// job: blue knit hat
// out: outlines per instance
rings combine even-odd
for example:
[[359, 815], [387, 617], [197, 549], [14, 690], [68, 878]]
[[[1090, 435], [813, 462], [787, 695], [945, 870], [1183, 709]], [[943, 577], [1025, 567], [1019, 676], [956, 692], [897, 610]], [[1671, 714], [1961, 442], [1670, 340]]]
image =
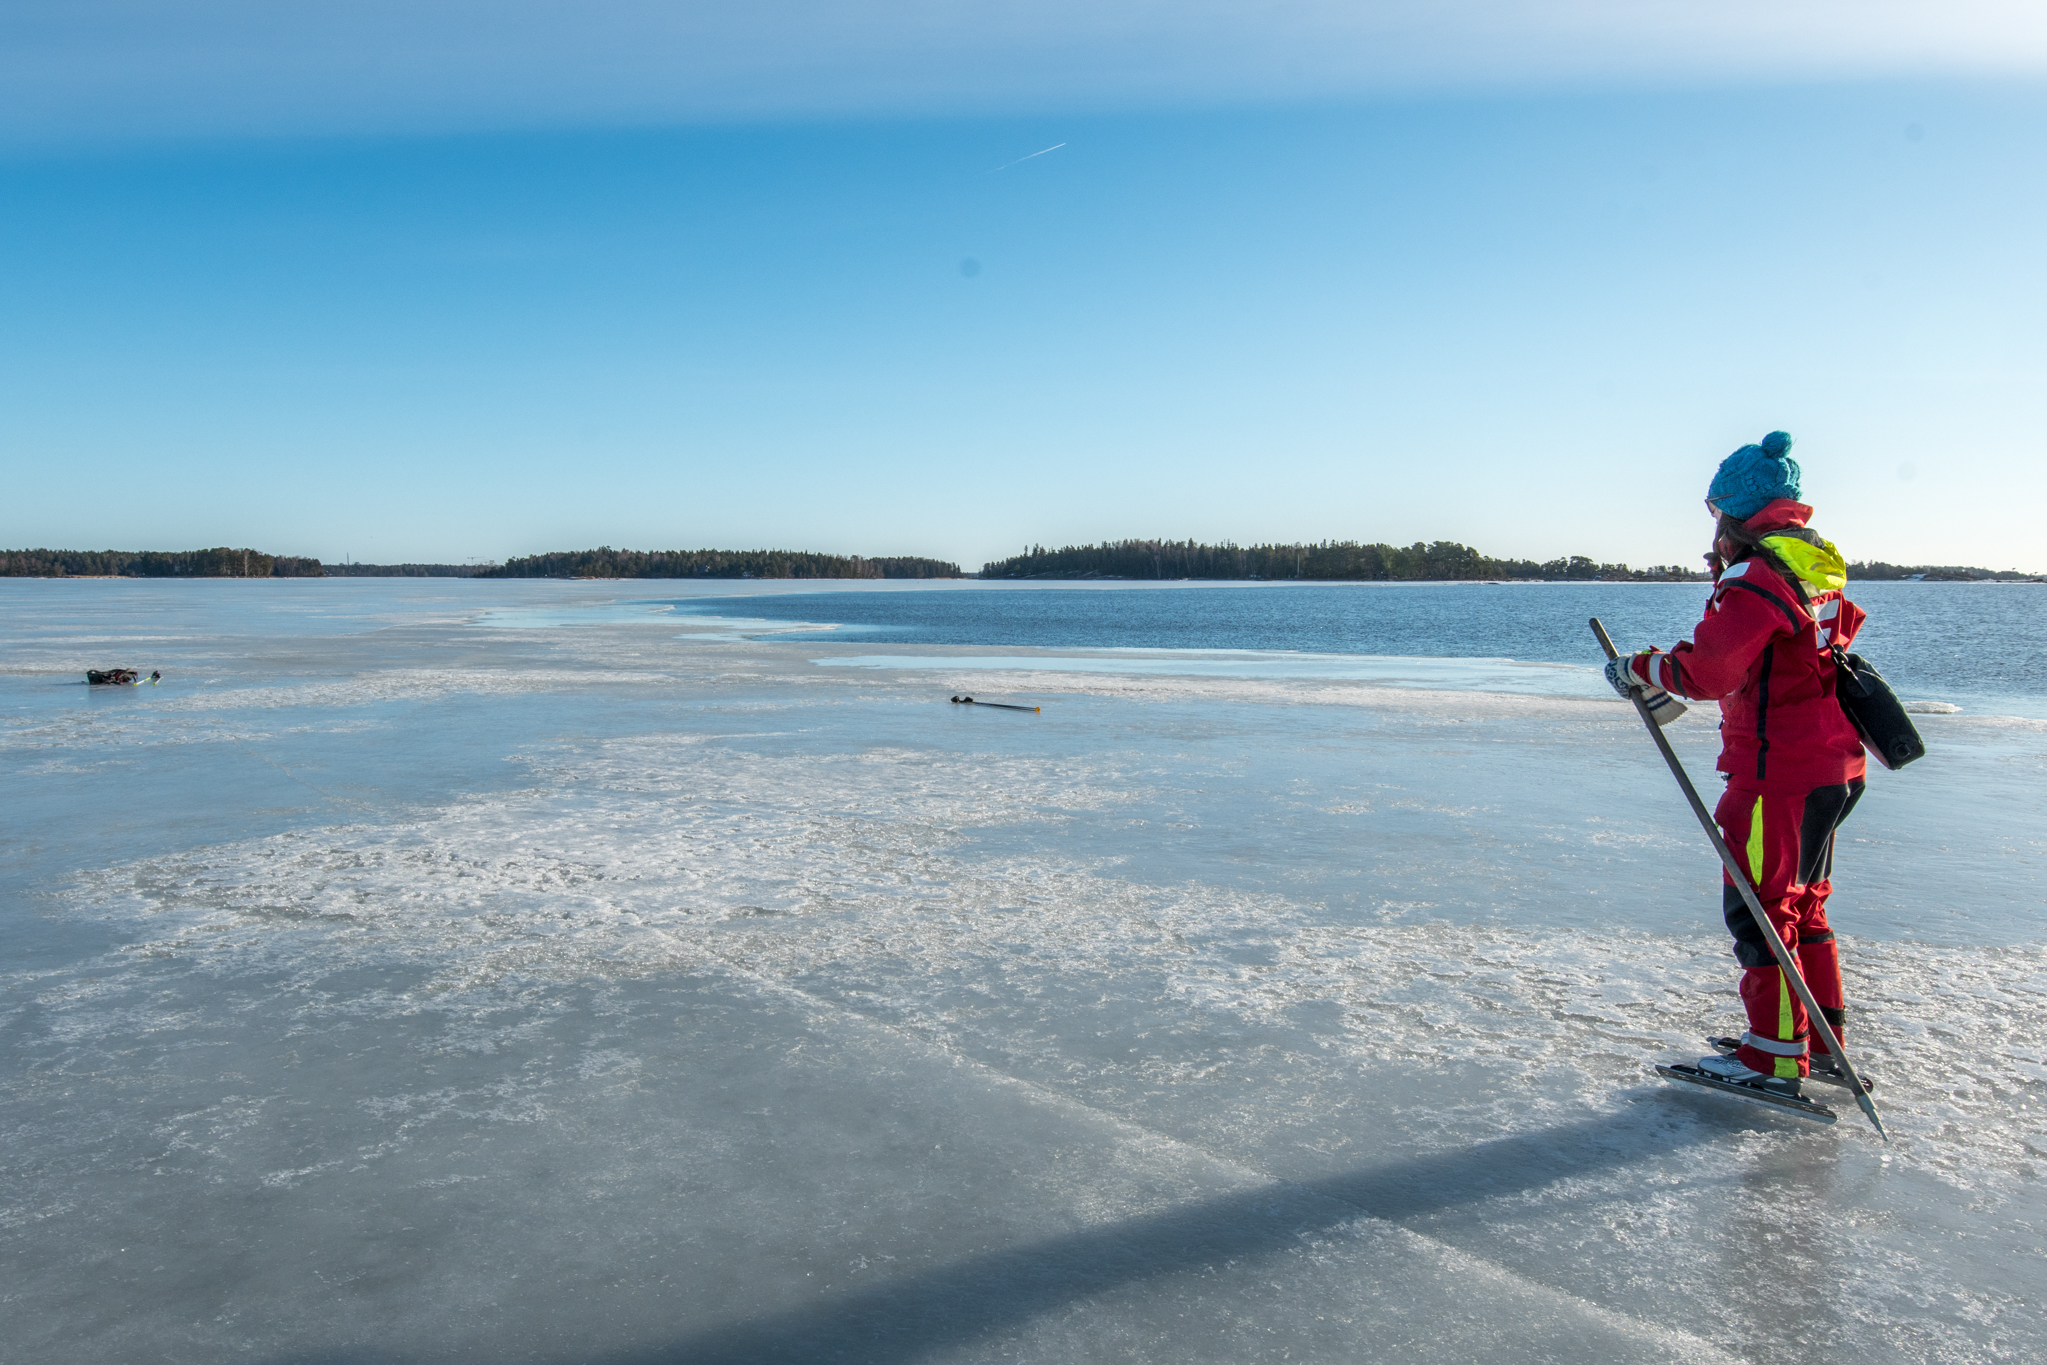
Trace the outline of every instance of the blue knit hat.
[[1783, 431], [1773, 431], [1758, 444], [1743, 445], [1722, 461], [1710, 485], [1706, 499], [1724, 513], [1746, 521], [1769, 503], [1780, 498], [1796, 499], [1800, 496], [1801, 474], [1799, 464], [1788, 455], [1794, 439]]

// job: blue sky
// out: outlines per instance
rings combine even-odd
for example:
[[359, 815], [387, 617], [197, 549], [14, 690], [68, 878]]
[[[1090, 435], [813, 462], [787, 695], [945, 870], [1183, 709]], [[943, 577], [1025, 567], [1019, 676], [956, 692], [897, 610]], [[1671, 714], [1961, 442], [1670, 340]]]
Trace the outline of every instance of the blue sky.
[[[1692, 562], [1704, 540], [1703, 487], [1720, 455], [1776, 426], [1793, 431], [1822, 526], [1851, 556], [2046, 569], [2044, 424], [2047, 101], [2031, 19], [1987, 3], [1938, 52], [1908, 23], [1854, 45], [1762, 29], [1578, 43], [1537, 4], [1494, 6], [1523, 24], [1483, 45], [1380, 27], [1361, 37], [1310, 5], [1243, 64], [1226, 61], [1236, 11], [1108, 7], [1126, 26], [1035, 30], [1005, 49], [915, 27], [793, 57], [752, 30], [688, 64], [604, 48], [409, 46], [374, 83], [299, 31], [249, 33], [241, 6], [215, 3], [141, 94], [114, 79], [155, 38], [119, 5], [102, 29], [0, 33], [58, 75], [0, 102], [0, 455], [8, 470], [0, 542], [74, 547], [244, 544], [325, 558], [461, 560], [579, 546], [784, 546], [983, 561], [1025, 546], [1124, 537], [1458, 539], [1498, 554]], [[1757, 57], [1715, 72], [1688, 55], [1748, 37]], [[348, 30], [366, 62], [379, 52], [374, 6]], [[653, 8], [603, 4], [631, 37]]]

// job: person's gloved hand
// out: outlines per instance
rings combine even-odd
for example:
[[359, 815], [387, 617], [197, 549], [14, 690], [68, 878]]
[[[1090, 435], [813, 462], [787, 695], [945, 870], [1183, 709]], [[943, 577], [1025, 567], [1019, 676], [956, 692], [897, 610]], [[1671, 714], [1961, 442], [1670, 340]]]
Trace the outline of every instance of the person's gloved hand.
[[1647, 686], [1635, 673], [1631, 666], [1632, 656], [1623, 654], [1609, 660], [1605, 666], [1605, 676], [1610, 685], [1624, 699], [1630, 697], [1630, 688]]
[[1632, 689], [1639, 689], [1640, 698], [1659, 727], [1667, 725], [1687, 710], [1683, 703], [1655, 684], [1642, 681], [1631, 665], [1633, 659], [1658, 652], [1652, 649], [1640, 651], [1637, 655], [1621, 655], [1608, 661], [1604, 671], [1608, 682], [1621, 697], [1630, 698]]

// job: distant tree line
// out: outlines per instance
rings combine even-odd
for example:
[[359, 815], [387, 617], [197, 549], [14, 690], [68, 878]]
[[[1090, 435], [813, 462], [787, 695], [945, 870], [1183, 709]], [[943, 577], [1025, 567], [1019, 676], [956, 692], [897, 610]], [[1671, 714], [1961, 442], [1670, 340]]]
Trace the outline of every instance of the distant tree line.
[[440, 577], [463, 578], [482, 576], [494, 569], [495, 565], [472, 565], [413, 563], [384, 565], [353, 563], [325, 565], [325, 575], [332, 577], [355, 576], [378, 577]]
[[1241, 546], [1148, 540], [1125, 541], [1049, 550], [1037, 545], [1014, 557], [982, 566], [982, 578], [1054, 578], [1342, 580], [1346, 581], [1512, 579], [1687, 581], [1705, 578], [1702, 572], [1671, 565], [1638, 570], [1574, 555], [1546, 562], [1495, 559], [1454, 541], [1417, 542], [1407, 547], [1350, 541]]
[[325, 572], [319, 559], [271, 555], [249, 549], [218, 548], [178, 552], [138, 551], [0, 550], [0, 576], [47, 577], [80, 576], [115, 576], [161, 578], [319, 577]]
[[1880, 561], [1850, 563], [1848, 567], [1849, 580], [1897, 580], [1922, 578], [1931, 581], [2031, 581], [2041, 576], [2013, 570], [1995, 571], [1980, 568], [1953, 566], [1899, 566]]
[[[790, 551], [622, 551], [609, 548], [518, 557], [498, 566], [408, 563], [324, 565], [316, 558], [271, 555], [250, 549], [218, 548], [188, 551], [0, 550], [0, 577], [109, 576], [167, 578], [370, 576], [393, 577], [629, 579], [633, 578], [910, 579], [962, 577], [955, 563], [915, 557], [861, 557]], [[1548, 561], [1495, 559], [1454, 541], [1417, 542], [1407, 547], [1349, 541], [1249, 546], [1149, 540], [1126, 541], [1048, 550], [1040, 546], [981, 567], [980, 578], [1117, 579], [1420, 580], [1516, 579], [1634, 581], [1695, 581], [1706, 575], [1680, 566], [1631, 567], [1575, 555]], [[1848, 565], [1850, 581], [1922, 579], [1941, 581], [2031, 580], [2039, 575], [1961, 566], [1905, 566], [1870, 560]]]
[[631, 578], [894, 579], [961, 578], [958, 564], [916, 557], [867, 557], [775, 550], [743, 551], [626, 551], [603, 547], [592, 550], [543, 554], [511, 559], [502, 565], [481, 570], [473, 576], [495, 578], [626, 579]]

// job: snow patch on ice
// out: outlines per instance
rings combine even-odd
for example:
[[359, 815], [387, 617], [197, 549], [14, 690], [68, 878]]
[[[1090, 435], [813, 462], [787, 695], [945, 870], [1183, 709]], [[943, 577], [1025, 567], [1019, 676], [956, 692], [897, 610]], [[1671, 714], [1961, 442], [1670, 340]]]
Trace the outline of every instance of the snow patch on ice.
[[[308, 1026], [351, 1014], [448, 1016], [442, 1047], [488, 1051], [522, 1025], [503, 1015], [555, 984], [692, 968], [733, 970], [816, 995], [951, 1045], [1023, 1047], [1054, 1055], [1075, 1045], [1049, 1000], [1089, 981], [1122, 998], [1172, 1000], [1221, 1039], [1248, 1029], [1294, 1029], [1304, 1007], [1327, 1017], [1313, 1044], [1334, 1058], [1564, 1069], [1594, 1102], [1615, 1107], [1641, 1088], [1650, 1061], [1703, 1051], [1702, 1034], [1734, 1026], [1733, 965], [1719, 935], [1608, 935], [1481, 924], [1367, 922], [1342, 924], [1284, 898], [1196, 884], [1151, 885], [1117, 876], [1115, 867], [969, 855], [963, 830], [1105, 811], [1128, 797], [1087, 762], [884, 751], [771, 758], [705, 746], [682, 736], [622, 740], [545, 765], [542, 789], [460, 804], [413, 824], [293, 832], [105, 869], [79, 881], [75, 906], [130, 925], [129, 953], [176, 957], [222, 978], [279, 978]], [[2016, 1103], [2047, 1100], [2047, 1069], [2031, 1023], [2047, 1008], [2047, 949], [1846, 943], [1858, 1054], [1877, 1075], [1902, 1158], [1962, 1189], [2038, 1175], [2038, 1125], [2014, 1121]], [[79, 1048], [166, 1024], [120, 987], [118, 954], [99, 980], [16, 980], [53, 1017], [54, 1039]], [[1183, 1053], [1127, 1063], [1133, 1078], [1171, 1085], [1198, 1076], [1224, 1052], [1192, 1043]], [[336, 976], [375, 964], [423, 969], [417, 986], [399, 993], [337, 989]], [[513, 1121], [539, 1100], [510, 1094], [463, 1101]]]
[[[503, 695], [560, 691], [625, 684], [672, 685], [680, 680], [672, 673], [641, 671], [478, 669], [388, 670], [345, 679], [223, 687], [179, 696], [146, 695], [145, 704], [119, 709], [79, 709], [52, 715], [12, 718], [0, 731], [0, 749], [76, 749], [87, 746], [146, 745], [263, 738], [267, 734], [250, 730], [247, 715], [305, 707], [320, 712], [397, 701], [429, 700], [454, 693]], [[286, 727], [279, 732], [345, 733], [365, 727], [360, 718], [324, 715], [320, 721]]]

